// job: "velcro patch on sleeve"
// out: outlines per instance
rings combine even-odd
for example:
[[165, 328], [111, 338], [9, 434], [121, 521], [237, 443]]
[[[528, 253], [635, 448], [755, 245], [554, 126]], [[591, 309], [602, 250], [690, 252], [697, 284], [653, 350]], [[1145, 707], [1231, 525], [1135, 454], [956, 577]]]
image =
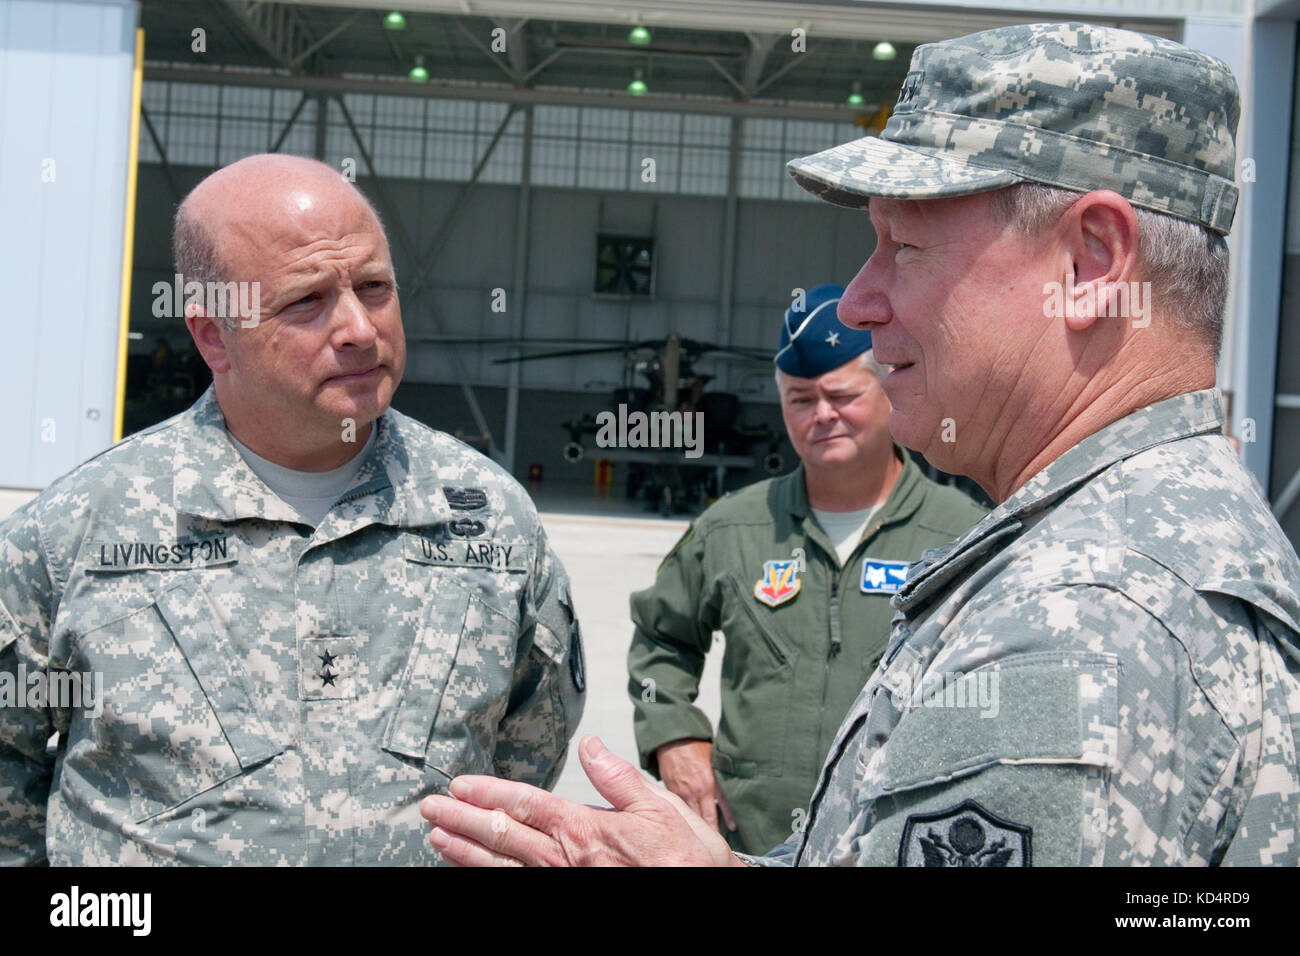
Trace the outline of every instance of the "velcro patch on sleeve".
[[1006, 658], [994, 665], [961, 675], [926, 671], [906, 698], [904, 712], [881, 753], [880, 791], [897, 792], [963, 776], [997, 763], [1078, 764], [1109, 768], [1115, 764], [1118, 729], [1117, 700], [1118, 660], [1110, 654], [1031, 654]]

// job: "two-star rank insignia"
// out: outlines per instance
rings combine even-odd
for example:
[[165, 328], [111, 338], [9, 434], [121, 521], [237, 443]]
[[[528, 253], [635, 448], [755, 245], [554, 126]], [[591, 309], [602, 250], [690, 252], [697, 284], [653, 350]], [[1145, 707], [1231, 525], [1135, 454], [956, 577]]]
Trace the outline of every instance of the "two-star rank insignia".
[[765, 561], [763, 567], [763, 576], [754, 585], [754, 595], [757, 600], [771, 607], [776, 607], [793, 599], [800, 591], [802, 582], [798, 578], [798, 561], [794, 559]]
[[299, 689], [302, 700], [330, 700], [353, 699], [357, 697], [358, 669], [357, 637], [353, 635], [325, 635], [299, 638]]
[[332, 654], [327, 648], [325, 654], [317, 654], [324, 666], [319, 676], [322, 681], [324, 686], [333, 686], [338, 675], [330, 671], [330, 667], [337, 661], [337, 656]]

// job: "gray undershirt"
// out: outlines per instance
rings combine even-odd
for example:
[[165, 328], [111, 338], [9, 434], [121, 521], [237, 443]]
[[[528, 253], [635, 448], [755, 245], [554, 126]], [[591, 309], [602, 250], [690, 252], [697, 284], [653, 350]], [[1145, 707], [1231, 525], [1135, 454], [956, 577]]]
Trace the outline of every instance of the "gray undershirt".
[[860, 540], [872, 515], [880, 506], [873, 506], [863, 509], [846, 512], [829, 512], [815, 508], [811, 509], [818, 522], [826, 532], [836, 550], [841, 567], [848, 561]]
[[378, 427], [372, 427], [367, 441], [350, 460], [340, 467], [325, 472], [313, 472], [293, 470], [259, 456], [228, 432], [228, 437], [252, 470], [275, 494], [298, 511], [313, 526], [318, 525], [356, 476], [375, 442]]

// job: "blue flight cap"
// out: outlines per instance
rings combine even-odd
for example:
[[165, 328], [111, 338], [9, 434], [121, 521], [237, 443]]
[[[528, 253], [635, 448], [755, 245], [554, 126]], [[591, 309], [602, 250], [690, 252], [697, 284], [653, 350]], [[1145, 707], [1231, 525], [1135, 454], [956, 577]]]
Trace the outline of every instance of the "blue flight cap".
[[837, 305], [845, 290], [842, 286], [832, 283], [824, 283], [809, 290], [786, 311], [782, 326], [779, 349], [774, 358], [776, 367], [787, 374], [803, 378], [815, 378], [843, 365], [856, 356], [872, 348], [870, 331], [852, 329], [842, 324], [837, 317]]

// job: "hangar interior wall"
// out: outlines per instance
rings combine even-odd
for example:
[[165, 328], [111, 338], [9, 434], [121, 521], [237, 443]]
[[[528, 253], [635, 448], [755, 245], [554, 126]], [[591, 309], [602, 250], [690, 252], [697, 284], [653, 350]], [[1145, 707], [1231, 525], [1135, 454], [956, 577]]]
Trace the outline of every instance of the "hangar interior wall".
[[[670, 335], [772, 350], [793, 289], [850, 280], [875, 245], [869, 218], [807, 199], [783, 171], [786, 158], [851, 138], [862, 131], [823, 123], [745, 120], [742, 125], [730, 329], [722, 317], [729, 119], [669, 114], [646, 126], [627, 111], [572, 109], [535, 126], [523, 336], [642, 340]], [[332, 102], [324, 158], [333, 165], [356, 161], [358, 184], [382, 209], [393, 248], [408, 340], [408, 368], [394, 405], [445, 431], [477, 432], [448, 350], [456, 349], [497, 442], [504, 436], [509, 367], [491, 362], [510, 353], [502, 347], [439, 344], [422, 338], [512, 336], [518, 297], [514, 283], [519, 188], [522, 115], [512, 120], [483, 174], [450, 224], [447, 216], [505, 111], [483, 111], [494, 104], [453, 103], [444, 129], [415, 131], [377, 126], [390, 97], [370, 97], [370, 109], [347, 96], [349, 112], [382, 177], [374, 181]], [[224, 118], [231, 104], [220, 104], [221, 122], [195, 123], [181, 84], [147, 84], [146, 101], [170, 161], [165, 166], [142, 130], [132, 308], [133, 352], [148, 352], [162, 335], [176, 351], [190, 348], [181, 320], [153, 316], [154, 283], [171, 281], [170, 218], [180, 197], [217, 164], [269, 148], [299, 96], [278, 91], [257, 101], [258, 118]], [[590, 481], [591, 464], [569, 465], [562, 460], [563, 421], [610, 408], [610, 390], [624, 383], [624, 359], [618, 355], [529, 362], [522, 366], [516, 473], [541, 463], [547, 475]], [[655, 236], [655, 296], [648, 302], [608, 300], [593, 296], [596, 236], [601, 232]], [[698, 367], [717, 376], [709, 387], [738, 392], [746, 405], [741, 420], [781, 427], [768, 365], [735, 364], [709, 359]], [[285, 140], [284, 150], [312, 154], [315, 102], [309, 102]], [[444, 226], [451, 231], [423, 286], [416, 281], [418, 260]], [[641, 175], [646, 157], [656, 158], [655, 181], [645, 182]], [[505, 289], [505, 312], [492, 310], [495, 289]], [[479, 106], [471, 124], [463, 109]], [[411, 236], [411, 249], [398, 238], [403, 231]], [[791, 128], [805, 136], [792, 143]]]

